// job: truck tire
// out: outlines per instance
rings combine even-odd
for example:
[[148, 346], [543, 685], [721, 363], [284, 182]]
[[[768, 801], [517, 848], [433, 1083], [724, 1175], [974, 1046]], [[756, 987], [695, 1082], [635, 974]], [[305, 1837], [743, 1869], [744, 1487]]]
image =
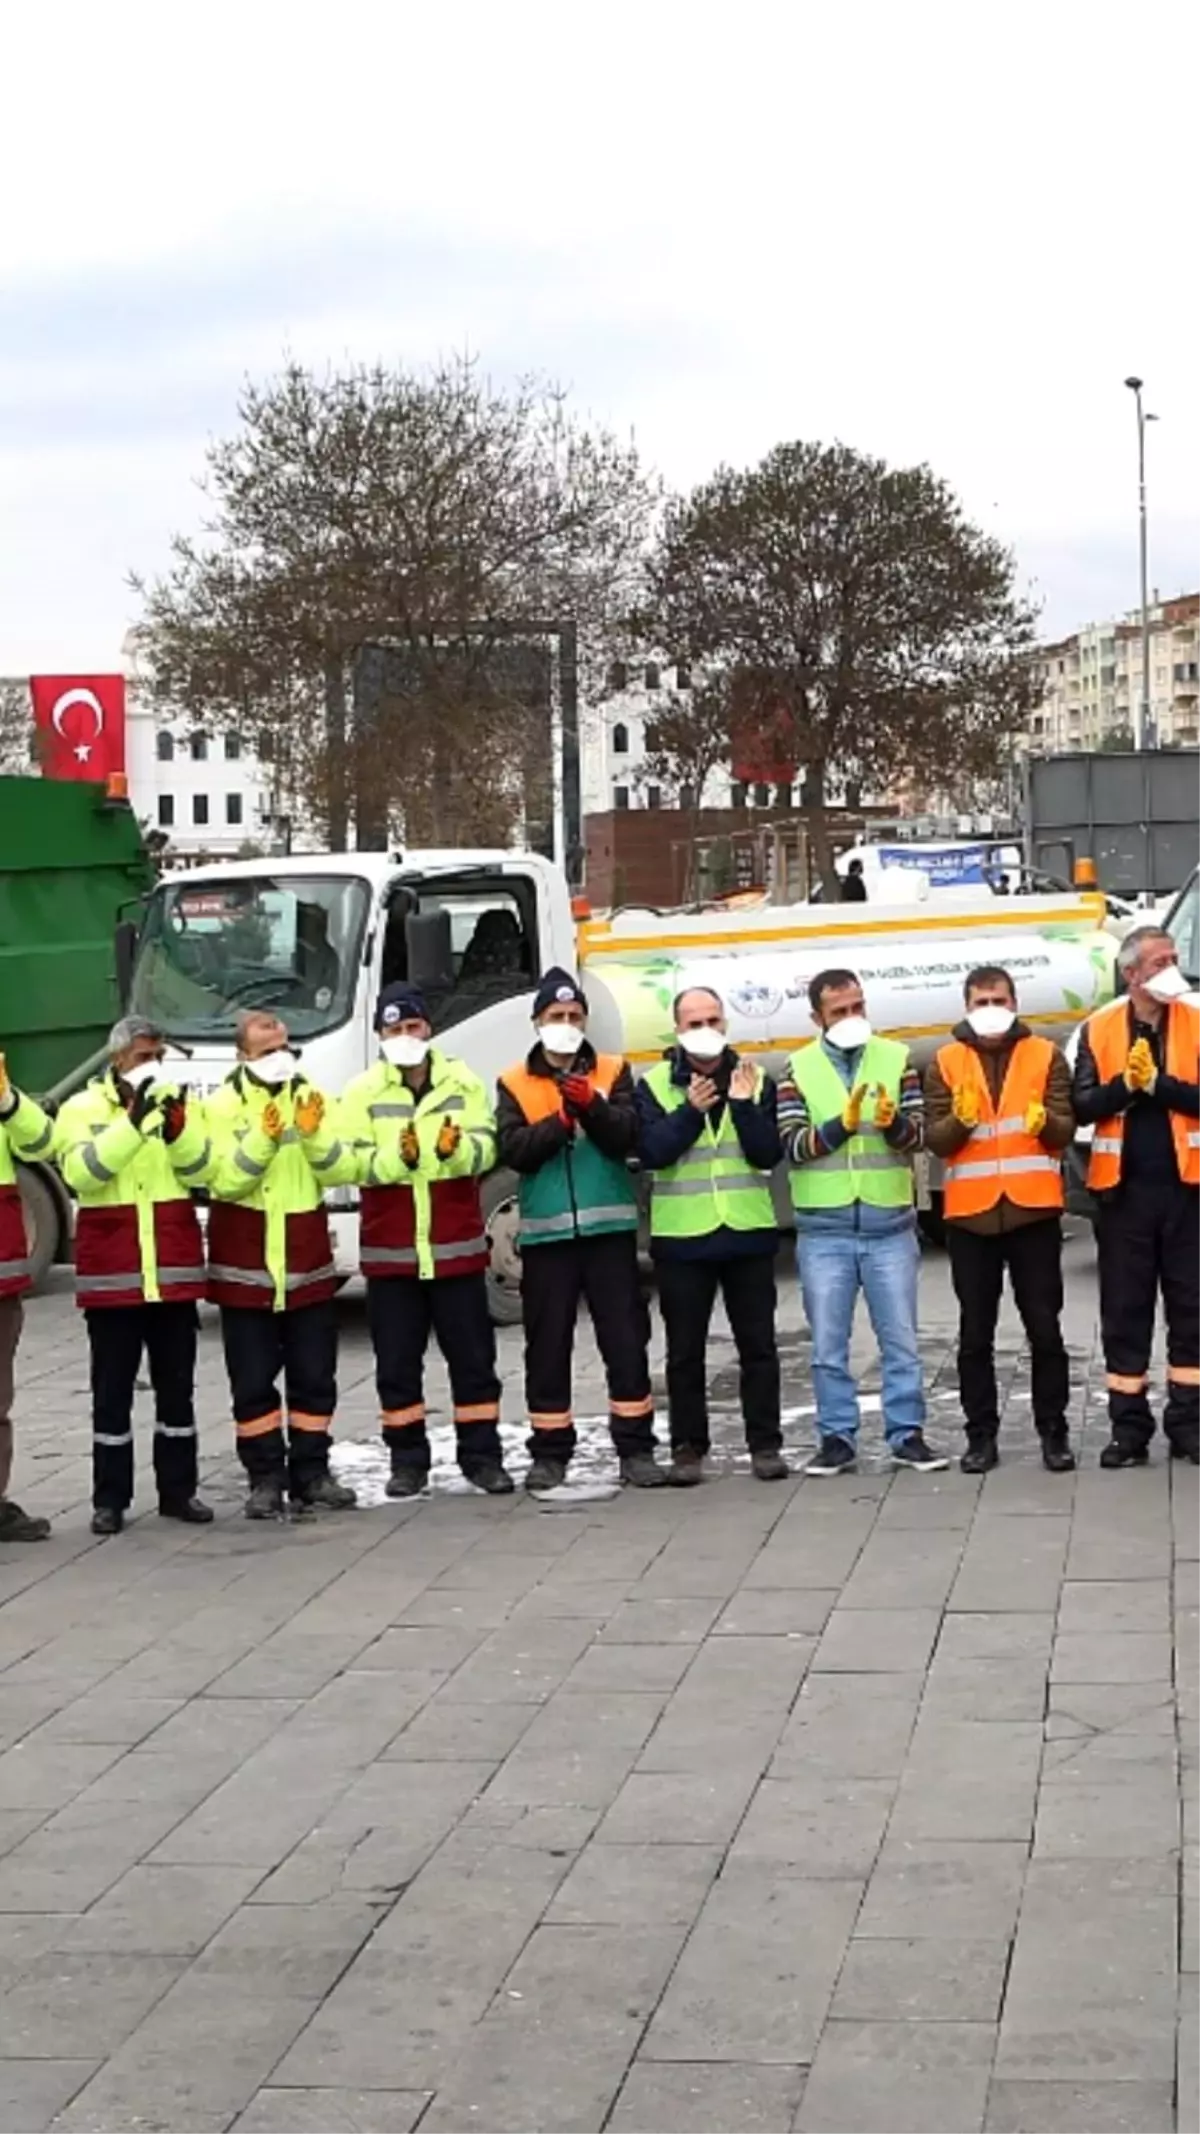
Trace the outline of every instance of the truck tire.
[[493, 1171], [482, 1186], [482, 1202], [485, 1230], [489, 1241], [490, 1257], [487, 1281], [489, 1304], [493, 1322], [499, 1325], [515, 1325], [521, 1322], [521, 1262], [517, 1234], [517, 1175], [510, 1169]]
[[18, 1166], [18, 1184], [21, 1197], [33, 1287], [37, 1290], [57, 1256], [62, 1226], [61, 1209], [53, 1189], [38, 1171]]

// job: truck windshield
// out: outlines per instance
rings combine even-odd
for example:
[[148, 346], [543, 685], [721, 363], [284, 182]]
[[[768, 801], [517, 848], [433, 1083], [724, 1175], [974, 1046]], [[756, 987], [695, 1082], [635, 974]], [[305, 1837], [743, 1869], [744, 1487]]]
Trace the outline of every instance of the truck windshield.
[[1200, 985], [1200, 871], [1194, 873], [1182, 891], [1167, 920], [1167, 927], [1176, 944], [1180, 968], [1193, 987]]
[[358, 961], [369, 905], [369, 886], [360, 878], [263, 874], [161, 884], [150, 903], [134, 973], [129, 1009], [157, 1021], [168, 1033], [184, 1038], [232, 1040], [239, 1010], [260, 1007], [278, 1010], [296, 1039], [314, 1038], [344, 1022], [352, 1010]]

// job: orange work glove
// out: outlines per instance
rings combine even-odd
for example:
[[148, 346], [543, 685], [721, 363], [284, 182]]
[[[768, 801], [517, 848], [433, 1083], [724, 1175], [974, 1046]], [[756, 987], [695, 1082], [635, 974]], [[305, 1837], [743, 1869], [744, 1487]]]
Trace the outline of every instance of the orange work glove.
[[435, 1146], [438, 1159], [444, 1161], [452, 1157], [458, 1149], [462, 1136], [461, 1127], [447, 1116], [443, 1118], [437, 1137]]
[[277, 1143], [284, 1132], [284, 1123], [280, 1107], [272, 1100], [264, 1108], [261, 1119], [262, 1130], [269, 1139]]
[[294, 1105], [294, 1122], [298, 1132], [305, 1137], [313, 1135], [318, 1131], [324, 1119], [326, 1106], [323, 1095], [317, 1090], [306, 1087]]
[[399, 1147], [402, 1160], [409, 1169], [416, 1170], [420, 1161], [420, 1146], [415, 1126], [410, 1123], [403, 1128], [400, 1135]]

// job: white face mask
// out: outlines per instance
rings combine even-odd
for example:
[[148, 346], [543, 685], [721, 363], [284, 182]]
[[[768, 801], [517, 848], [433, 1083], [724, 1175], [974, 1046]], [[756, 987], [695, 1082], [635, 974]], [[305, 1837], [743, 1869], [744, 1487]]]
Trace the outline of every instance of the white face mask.
[[1178, 966], [1174, 965], [1165, 968], [1145, 981], [1143, 989], [1159, 1002], [1168, 1003], [1183, 996], [1191, 990]]
[[430, 1041], [410, 1035], [399, 1035], [382, 1039], [380, 1049], [385, 1059], [399, 1068], [414, 1068], [425, 1062], [430, 1050]]
[[724, 1033], [708, 1026], [699, 1026], [680, 1033], [678, 1041], [682, 1050], [687, 1056], [703, 1061], [714, 1062], [722, 1056], [727, 1046], [727, 1039]]
[[1015, 1011], [995, 1004], [984, 1004], [967, 1012], [966, 1020], [975, 1035], [983, 1039], [995, 1039], [1007, 1035], [1016, 1021]]
[[159, 1080], [163, 1063], [155, 1060], [149, 1060], [132, 1067], [122, 1075], [122, 1080], [134, 1091]]
[[584, 1032], [574, 1024], [556, 1021], [540, 1025], [538, 1034], [544, 1050], [556, 1058], [567, 1060], [575, 1057], [584, 1042]]
[[845, 1017], [825, 1030], [824, 1035], [828, 1042], [840, 1050], [850, 1052], [860, 1049], [867, 1043], [872, 1033], [869, 1019], [864, 1015]]
[[290, 1050], [278, 1049], [247, 1063], [249, 1071], [257, 1081], [271, 1087], [282, 1087], [299, 1071], [295, 1055]]

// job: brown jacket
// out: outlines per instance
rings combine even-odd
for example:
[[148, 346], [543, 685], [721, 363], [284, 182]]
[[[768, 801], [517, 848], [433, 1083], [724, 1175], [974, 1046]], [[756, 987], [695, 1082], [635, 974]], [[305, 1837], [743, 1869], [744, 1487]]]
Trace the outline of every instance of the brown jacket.
[[[934, 1057], [925, 1074], [926, 1144], [930, 1151], [943, 1159], [953, 1156], [966, 1144], [970, 1131], [953, 1116], [951, 1092]], [[1040, 1140], [1048, 1151], [1065, 1149], [1074, 1137], [1076, 1124], [1071, 1098], [1071, 1073], [1062, 1052], [1054, 1051], [1045, 1096], [1047, 1119]], [[1003, 1046], [982, 1047], [966, 1021], [954, 1028], [953, 1039], [971, 1046], [977, 1052], [994, 1102], [997, 1106], [1013, 1048], [1019, 1040], [1032, 1034], [1026, 1024], [1018, 1020]], [[958, 1227], [982, 1234], [1000, 1234], [1033, 1222], [1050, 1219], [1045, 1210], [1020, 1207], [1003, 1195], [994, 1206], [980, 1215], [951, 1219]]]

